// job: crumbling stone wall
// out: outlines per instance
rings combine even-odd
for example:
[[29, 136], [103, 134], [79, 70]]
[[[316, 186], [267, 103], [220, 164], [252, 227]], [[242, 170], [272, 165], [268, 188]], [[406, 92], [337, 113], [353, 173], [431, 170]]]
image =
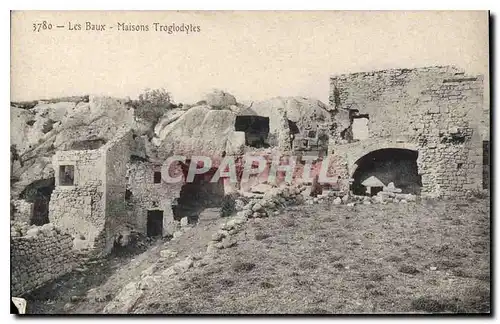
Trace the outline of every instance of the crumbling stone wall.
[[127, 215], [125, 205], [125, 194], [127, 182], [126, 175], [126, 162], [130, 155], [130, 145], [133, 140], [131, 130], [125, 127], [119, 130], [114, 138], [103, 146], [96, 150], [83, 150], [61, 151], [56, 152], [52, 163], [57, 171], [61, 165], [74, 165], [74, 185], [66, 186], [60, 185], [59, 172], [56, 171], [56, 188], [52, 194], [49, 210], [51, 222], [66, 229], [72, 234], [81, 238], [84, 242], [83, 247], [92, 249], [99, 254], [108, 254], [112, 249], [115, 235], [121, 231], [127, 222]]
[[[482, 180], [482, 140], [490, 131], [485, 129], [488, 109], [484, 104], [483, 95], [483, 76], [478, 75], [470, 76], [454, 67], [446, 66], [414, 69], [398, 69], [373, 72], [348, 74], [332, 77], [330, 81], [331, 88], [330, 103], [338, 109], [368, 115], [368, 127], [370, 139], [353, 142], [351, 138], [340, 150], [337, 143], [330, 142], [330, 152], [342, 153], [349, 161], [350, 149], [354, 150], [365, 141], [380, 139], [402, 143], [409, 143], [416, 148], [419, 154], [418, 161], [418, 168], [422, 178], [422, 192], [427, 195], [448, 197], [464, 195], [467, 190], [480, 188]], [[347, 166], [353, 170], [352, 163]]]
[[29, 224], [33, 215], [33, 203], [25, 201], [26, 200], [13, 200], [11, 202], [13, 209], [11, 217], [11, 221], [12, 220], [19, 222], [24, 222]]
[[104, 250], [110, 250], [114, 241], [114, 236], [118, 233], [126, 230], [129, 222], [125, 201], [125, 196], [127, 185], [127, 161], [130, 156], [131, 146], [133, 139], [131, 130], [123, 130], [118, 136], [111, 141], [107, 143], [103, 149], [105, 158], [105, 189], [104, 193], [105, 211], [106, 244]]
[[[130, 161], [127, 165], [127, 188], [130, 192], [130, 197], [127, 203], [129, 219], [135, 229], [143, 233], [147, 233], [147, 210], [163, 210], [163, 235], [172, 234], [176, 228], [172, 207], [173, 200], [179, 197], [183, 181], [176, 183], [166, 183], [164, 180], [165, 176], [169, 171], [171, 177], [182, 176], [182, 169], [173, 167], [170, 171], [165, 164], [157, 163], [146, 161]], [[162, 178], [160, 183], [154, 183], [154, 171], [161, 171]]]
[[[76, 236], [82, 236], [86, 242], [87, 248], [93, 248], [96, 239], [101, 231], [104, 230], [104, 187], [105, 171], [104, 156], [100, 150], [83, 150], [81, 151], [59, 151], [54, 155], [53, 164], [56, 171], [55, 176], [56, 187], [52, 193], [49, 208], [49, 221], [60, 227], [65, 229], [70, 233]], [[59, 185], [59, 174], [58, 170], [60, 165], [74, 165], [74, 186], [63, 186]]]
[[22, 236], [11, 236], [11, 294], [14, 296], [19, 296], [40, 287], [49, 281], [57, 278], [71, 271], [79, 264], [80, 260], [79, 256], [73, 249], [73, 237], [68, 233], [63, 232], [49, 224], [28, 230], [28, 233]]

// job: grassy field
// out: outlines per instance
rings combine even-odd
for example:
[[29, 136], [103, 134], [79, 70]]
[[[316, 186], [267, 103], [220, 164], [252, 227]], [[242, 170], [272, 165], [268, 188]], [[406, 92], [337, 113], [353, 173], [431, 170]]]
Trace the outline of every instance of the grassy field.
[[[233, 247], [221, 250], [205, 266], [191, 268], [185, 273], [171, 277], [159, 276], [159, 280], [144, 292], [130, 311], [134, 313], [170, 314], [214, 313], [261, 314], [316, 314], [405, 313], [487, 313], [490, 309], [490, 236], [489, 200], [425, 201], [405, 204], [369, 205], [346, 206], [325, 204], [289, 207], [281, 215], [268, 218], [250, 220], [236, 236], [237, 244]], [[129, 283], [138, 280], [145, 269], [156, 264], [158, 275], [170, 265], [191, 255], [204, 255], [207, 244], [224, 219], [220, 219], [217, 212], [207, 212], [198, 225], [185, 233], [176, 241], [152, 243], [147, 250], [135, 255], [112, 256], [98, 264], [88, 266], [85, 271], [76, 271], [40, 289], [28, 298], [29, 313], [48, 314], [101, 313], [106, 305]], [[166, 260], [159, 257], [163, 249], [177, 251], [178, 257]]]
[[248, 221], [244, 230], [237, 235], [237, 246], [223, 250], [206, 266], [192, 269], [175, 280], [166, 279], [147, 291], [132, 311], [136, 313], [247, 313], [293, 313], [312, 314], [325, 313], [348, 314], [371, 313], [482, 313], [490, 311], [490, 239], [489, 200], [473, 200], [469, 201], [424, 201], [413, 204], [364, 205], [351, 207], [326, 204], [288, 208], [281, 216]]

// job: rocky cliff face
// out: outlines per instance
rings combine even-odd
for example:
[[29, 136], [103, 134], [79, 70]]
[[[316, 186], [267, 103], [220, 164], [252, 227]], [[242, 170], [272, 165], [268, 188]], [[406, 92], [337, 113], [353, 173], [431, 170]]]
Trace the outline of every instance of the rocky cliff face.
[[[108, 97], [90, 97], [86, 99], [56, 102], [41, 102], [30, 105], [12, 104], [11, 109], [11, 144], [15, 144], [23, 162], [23, 166], [16, 160], [13, 165], [12, 174], [14, 180], [11, 192], [15, 199], [29, 185], [38, 180], [48, 179], [54, 176], [50, 158], [57, 150], [92, 149], [91, 143], [104, 143], [112, 139], [121, 127], [130, 127], [135, 132], [133, 154], [145, 158], [165, 159], [173, 154], [221, 156], [223, 152], [230, 154], [237, 154], [245, 143], [244, 133], [235, 131], [234, 127], [236, 116], [248, 107], [238, 104], [235, 97], [222, 91], [215, 91], [206, 95], [201, 104], [190, 108], [175, 108], [166, 112], [155, 125], [137, 118], [134, 113], [134, 108], [129, 105], [127, 101]], [[319, 122], [332, 120], [325, 104], [316, 100], [298, 97], [287, 97], [255, 102], [249, 107], [259, 115], [270, 118], [270, 133], [278, 134], [278, 145], [286, 150], [290, 145], [290, 133], [287, 120], [295, 122], [300, 129], [307, 129]]]
[[75, 145], [87, 141], [98, 141], [105, 142], [113, 138], [118, 129], [123, 126], [129, 126], [133, 128], [139, 128], [140, 123], [135, 121], [133, 109], [126, 106], [125, 101], [106, 97], [90, 97], [88, 102], [70, 102], [44, 103], [39, 104], [30, 109], [25, 109], [11, 106], [11, 145], [15, 145], [23, 163], [22, 167], [16, 160], [12, 167], [12, 177], [17, 180], [13, 185], [11, 192], [16, 197], [26, 186], [35, 181], [52, 177], [54, 172], [51, 165], [51, 158], [56, 150], [69, 150], [77, 146], [82, 150], [82, 145]]

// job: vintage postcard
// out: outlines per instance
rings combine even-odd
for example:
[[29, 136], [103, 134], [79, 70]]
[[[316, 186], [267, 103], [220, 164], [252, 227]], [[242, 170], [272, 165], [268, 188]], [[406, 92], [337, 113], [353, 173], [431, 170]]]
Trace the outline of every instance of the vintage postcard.
[[10, 196], [11, 312], [26, 314], [333, 314], [491, 314], [489, 15], [488, 11], [11, 11]]

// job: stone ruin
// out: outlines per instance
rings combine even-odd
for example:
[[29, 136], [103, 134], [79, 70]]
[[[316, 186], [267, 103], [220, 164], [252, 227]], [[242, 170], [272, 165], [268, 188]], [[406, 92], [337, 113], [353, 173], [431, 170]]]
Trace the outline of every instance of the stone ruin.
[[[266, 217], [287, 202], [312, 204], [333, 196], [333, 204], [382, 203], [389, 201], [413, 202], [416, 195], [448, 198], [465, 196], [469, 190], [489, 189], [489, 109], [483, 102], [483, 76], [469, 76], [453, 67], [431, 67], [415, 69], [400, 69], [340, 75], [330, 78], [330, 107], [311, 99], [297, 97], [273, 99], [244, 106], [238, 104], [233, 96], [223, 92], [215, 92], [195, 107], [180, 107], [167, 112], [154, 127], [154, 136], [145, 136], [144, 124], [134, 121], [126, 102], [91, 98], [81, 110], [87, 109], [99, 118], [100, 110], [116, 106], [106, 121], [119, 120], [108, 135], [100, 125], [91, 129], [93, 136], [66, 143], [52, 155], [52, 173], [44, 172], [44, 178], [31, 182], [11, 203], [14, 221], [11, 247], [15, 269], [13, 273], [13, 293], [19, 294], [31, 291], [44, 283], [72, 270], [86, 258], [75, 255], [104, 256], [110, 253], [116, 243], [126, 245], [131, 231], [154, 237], [175, 236], [181, 226], [195, 223], [203, 209], [222, 206], [228, 195], [237, 195], [236, 209], [241, 217]], [[208, 183], [218, 163], [206, 175], [197, 175], [192, 183], [185, 183], [188, 161], [167, 167], [164, 160], [173, 155], [210, 156], [214, 162], [226, 155], [234, 156], [236, 161], [246, 154], [264, 156], [270, 165], [270, 157], [277, 153], [283, 156], [319, 156], [319, 160], [313, 162], [313, 171], [322, 157], [329, 157], [329, 174], [339, 180], [333, 186], [324, 184], [326, 191], [317, 197], [311, 197], [305, 188], [309, 183], [293, 182], [293, 189], [283, 191], [287, 183], [279, 178], [277, 183], [267, 183], [267, 176], [253, 177], [246, 186], [222, 179], [217, 183]], [[165, 183], [162, 174], [181, 175], [184, 181], [177, 183]], [[267, 192], [285, 196], [260, 202], [257, 198], [266, 197]], [[77, 134], [85, 134], [85, 128], [80, 128]], [[117, 127], [121, 117], [124, 125]]]
[[466, 75], [463, 71], [451, 66], [440, 66], [414, 69], [397, 69], [363, 73], [345, 74], [330, 78], [330, 103], [334, 108], [337, 120], [345, 120], [338, 123], [330, 142], [330, 153], [343, 159], [343, 168], [348, 176], [343, 181], [350, 181], [351, 190], [360, 193], [365, 191], [361, 183], [373, 175], [386, 186], [391, 182], [405, 193], [420, 194], [433, 197], [464, 197], [468, 191], [489, 188], [489, 107], [483, 99], [483, 75]]

